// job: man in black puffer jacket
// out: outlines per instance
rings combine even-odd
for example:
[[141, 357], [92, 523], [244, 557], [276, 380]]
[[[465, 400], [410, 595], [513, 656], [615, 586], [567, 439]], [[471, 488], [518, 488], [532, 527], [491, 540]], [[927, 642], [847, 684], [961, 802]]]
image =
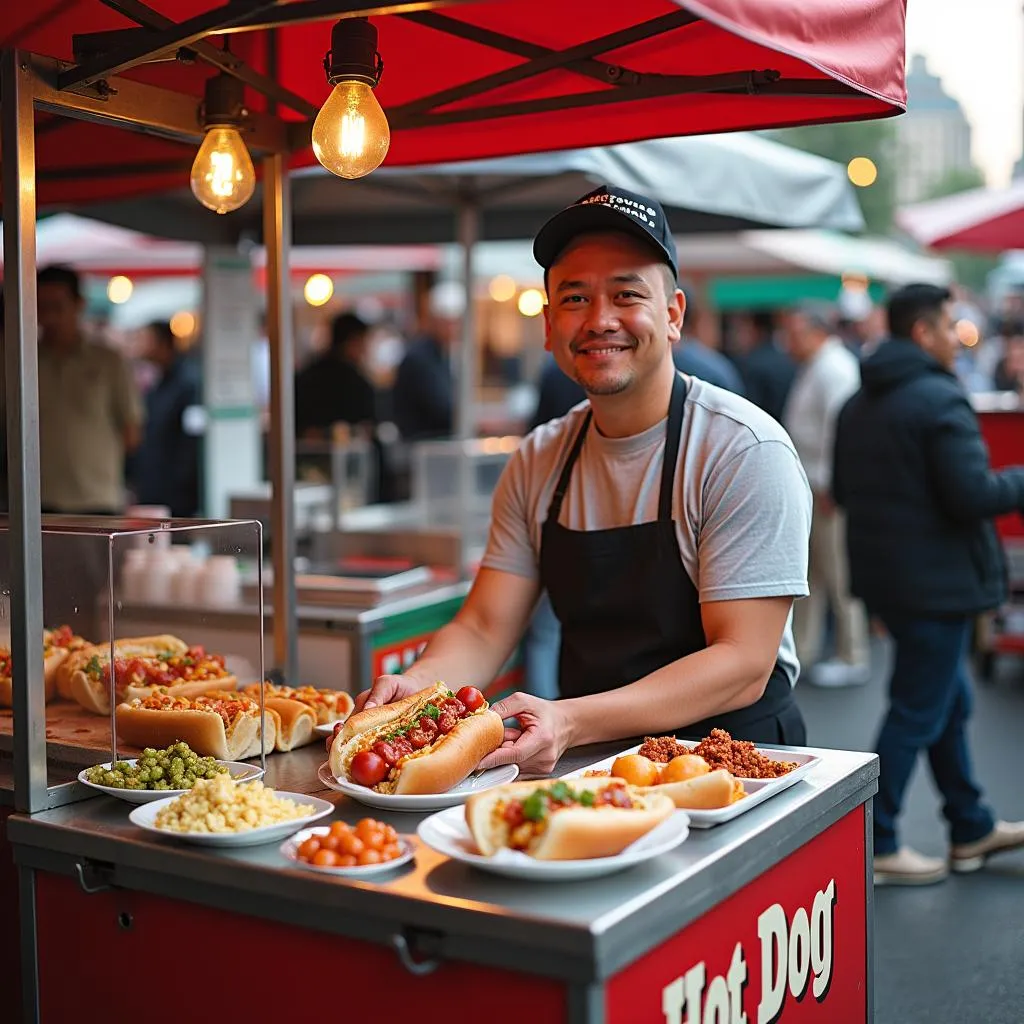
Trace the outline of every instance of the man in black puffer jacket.
[[875, 884], [924, 884], [940, 881], [947, 874], [946, 862], [897, 845], [896, 820], [920, 750], [926, 750], [950, 829], [950, 866], [957, 871], [977, 870], [992, 853], [1024, 846], [1024, 823], [996, 822], [974, 779], [966, 733], [971, 698], [967, 658], [974, 615], [998, 606], [1006, 597], [1006, 575], [1001, 547], [991, 518], [1024, 508], [1024, 467], [993, 472], [973, 409], [952, 368], [958, 345], [948, 290], [924, 284], [908, 286], [893, 294], [888, 305], [890, 338], [861, 365], [862, 387], [843, 408], [837, 424], [833, 486], [835, 501], [846, 510], [851, 589], [884, 623], [896, 645], [889, 708], [875, 745], [880, 757], [879, 791], [874, 801]]

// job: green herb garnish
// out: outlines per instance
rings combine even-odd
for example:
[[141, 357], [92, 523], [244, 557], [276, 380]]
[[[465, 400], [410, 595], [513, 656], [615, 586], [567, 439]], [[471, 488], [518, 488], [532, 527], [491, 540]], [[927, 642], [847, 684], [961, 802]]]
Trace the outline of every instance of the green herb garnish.
[[94, 676], [100, 676], [102, 672], [102, 668], [100, 660], [97, 655], [93, 655], [85, 667], [86, 674]]
[[543, 789], [537, 789], [523, 801], [522, 807], [524, 818], [528, 820], [538, 822], [544, 820], [548, 812], [547, 795]]
[[580, 793], [579, 800], [580, 804], [585, 807], [593, 807], [595, 803], [595, 795], [593, 791], [589, 790], [585, 790]]
[[408, 725], [396, 729], [384, 737], [385, 741], [390, 741], [406, 735], [414, 726]]
[[446, 690], [448, 698], [455, 698], [456, 694], [452, 691], [450, 690]]
[[441, 713], [439, 708], [432, 703], [428, 703], [423, 709], [423, 714], [435, 721], [439, 719]]
[[174, 656], [173, 652], [169, 651], [163, 651], [156, 654], [157, 659], [163, 662], [167, 662], [173, 658]]
[[572, 802], [575, 798], [575, 793], [567, 783], [563, 781], [558, 781], [553, 784], [548, 791], [551, 799], [556, 802], [561, 803]]

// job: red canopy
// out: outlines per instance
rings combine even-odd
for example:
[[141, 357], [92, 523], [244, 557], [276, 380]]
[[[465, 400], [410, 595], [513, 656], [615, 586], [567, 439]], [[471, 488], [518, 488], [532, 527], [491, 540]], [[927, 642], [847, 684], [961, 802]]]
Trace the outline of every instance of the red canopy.
[[934, 249], [949, 250], [969, 250], [979, 252], [997, 252], [1024, 247], [1024, 180], [1013, 182], [1010, 187], [1001, 190], [982, 188], [904, 207], [897, 211], [896, 222], [920, 244]]
[[[647, 138], [890, 116], [904, 110], [904, 2], [894, 0], [636, 0], [497, 0], [481, 3], [393, 3], [372, 4], [376, 28], [385, 71], [377, 93], [393, 127], [389, 164], [417, 164], [631, 141]], [[330, 45], [330, 27], [339, 9], [363, 4], [306, 0], [252, 4], [219, 6], [206, 0], [37, 0], [5, 4], [0, 16], [0, 47], [16, 47], [74, 62], [72, 35], [113, 32], [99, 53], [95, 37], [79, 55], [79, 69], [121, 68], [121, 78], [156, 85], [199, 99], [226, 37], [233, 53], [251, 69], [250, 86], [276, 82], [279, 116], [297, 122], [309, 121], [329, 93], [320, 61]], [[184, 182], [196, 146], [40, 113], [37, 158], [40, 203], [72, 203], [176, 187]], [[147, 46], [163, 54], [160, 62], [131, 63]], [[266, 96], [250, 87], [248, 98], [253, 110], [267, 110]], [[300, 141], [293, 164], [310, 164], [314, 157]], [[199, 59], [189, 65], [173, 59], [182, 44]], [[148, 32], [117, 11], [116, 7], [147, 23]]]

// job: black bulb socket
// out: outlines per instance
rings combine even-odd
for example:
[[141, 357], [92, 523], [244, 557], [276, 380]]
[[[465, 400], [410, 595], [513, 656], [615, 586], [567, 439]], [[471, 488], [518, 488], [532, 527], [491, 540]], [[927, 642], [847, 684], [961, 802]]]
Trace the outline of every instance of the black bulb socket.
[[199, 112], [200, 121], [204, 128], [226, 126], [241, 127], [249, 114], [244, 101], [244, 84], [241, 80], [222, 72], [208, 79], [205, 85], [204, 99]]
[[332, 28], [330, 51], [326, 55], [323, 62], [328, 82], [332, 87], [343, 81], [361, 81], [373, 88], [379, 83], [383, 68], [383, 62], [377, 50], [378, 31], [366, 17], [340, 19]]

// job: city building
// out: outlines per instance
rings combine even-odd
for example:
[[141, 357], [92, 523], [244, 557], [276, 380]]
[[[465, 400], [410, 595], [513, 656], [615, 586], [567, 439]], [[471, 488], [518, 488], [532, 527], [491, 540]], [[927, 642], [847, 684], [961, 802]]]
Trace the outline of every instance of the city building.
[[925, 55], [914, 54], [906, 79], [908, 94], [908, 110], [905, 116], [896, 120], [898, 163], [896, 198], [898, 203], [905, 204], [928, 198], [931, 189], [955, 170], [967, 171], [972, 167], [971, 152], [971, 127], [958, 101], [944, 91], [940, 77], [929, 72]]

